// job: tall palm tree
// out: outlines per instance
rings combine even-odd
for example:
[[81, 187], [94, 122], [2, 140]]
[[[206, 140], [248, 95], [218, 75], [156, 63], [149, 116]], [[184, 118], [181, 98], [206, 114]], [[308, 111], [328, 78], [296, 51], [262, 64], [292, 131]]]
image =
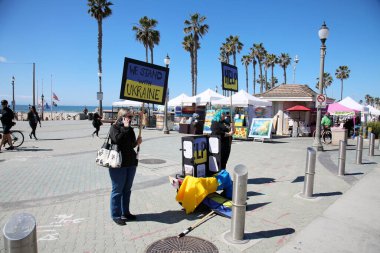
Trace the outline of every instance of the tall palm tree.
[[231, 44], [226, 43], [222, 43], [222, 46], [220, 48], [220, 58], [219, 58], [221, 61], [226, 63], [229, 64], [230, 57], [232, 53], [232, 49]]
[[291, 60], [290, 56], [286, 53], [281, 53], [281, 54], [278, 59], [278, 64], [283, 68], [284, 74], [284, 84], [286, 84], [287, 83], [286, 78], [286, 69], [291, 62]]
[[252, 48], [251, 50], [250, 57], [252, 62], [253, 70], [253, 94], [256, 94], [255, 88], [256, 84], [256, 66], [257, 62], [253, 53]]
[[184, 41], [182, 43], [184, 50], [190, 53], [191, 63], [191, 71], [192, 89], [192, 96], [196, 95], [195, 94], [194, 79], [194, 63], [193, 65], [194, 57], [194, 44], [193, 37], [190, 35], [188, 35], [184, 37]]
[[259, 64], [260, 76], [259, 80], [260, 84], [260, 93], [263, 93], [263, 85], [264, 85], [262, 76], [262, 69], [263, 61], [265, 57], [266, 53], [266, 51], [263, 45], [263, 43], [258, 43], [260, 44], [254, 44], [252, 48], [250, 49], [257, 60], [258, 64]]
[[364, 98], [367, 105], [369, 105], [370, 100], [371, 96], [368, 94], [366, 94]]
[[236, 66], [236, 54], [241, 52], [241, 49], [242, 51], [244, 45], [239, 40], [239, 36], [234, 36], [230, 35], [227, 39], [226, 37], [226, 44], [229, 44], [231, 47], [231, 51], [233, 56], [234, 66]]
[[185, 34], [189, 34], [192, 36], [194, 43], [193, 47], [194, 53], [194, 78], [195, 96], [197, 93], [197, 61], [199, 45], [199, 39], [207, 33], [209, 29], [209, 27], [207, 24], [203, 24], [206, 19], [206, 16], [202, 16], [198, 13], [194, 13], [196, 14], [191, 15], [189, 20], [185, 20], [184, 22], [185, 26], [184, 30]]
[[[102, 92], [102, 75], [101, 77], [102, 71], [102, 39], [103, 35], [102, 26], [103, 19], [113, 14], [112, 13], [110, 6], [113, 5], [112, 2], [105, 0], [88, 0], [87, 4], [89, 8], [88, 13], [97, 20], [98, 26], [98, 62], [99, 84], [99, 92]], [[99, 102], [99, 110], [101, 116], [103, 111], [102, 108], [102, 99], [100, 99]]]
[[270, 82], [272, 89], [278, 82], [278, 81], [277, 77], [273, 76], [272, 77], [270, 80]]
[[[330, 73], [324, 72], [323, 77], [322, 90], [323, 90], [325, 95], [327, 94], [326, 91], [327, 88], [332, 84], [333, 80], [333, 79]], [[317, 81], [316, 88], [319, 89], [319, 78], [317, 78]]]
[[248, 94], [248, 67], [251, 61], [251, 59], [250, 55], [244, 55], [243, 57], [242, 55], [241, 61], [242, 65], [246, 66], [245, 67], [246, 77], [246, 91]]
[[134, 26], [133, 25], [132, 30], [136, 32], [135, 36], [136, 40], [140, 42], [144, 45], [146, 53], [146, 62], [149, 62], [148, 57], [148, 49], [150, 49], [151, 55], [151, 63], [153, 63], [153, 51], [154, 45], [158, 45], [160, 41], [160, 31], [153, 29], [157, 26], [158, 22], [157, 20], [148, 18], [149, 17], [145, 16], [141, 18], [140, 18], [138, 26]]
[[335, 76], [336, 78], [341, 80], [341, 95], [340, 100], [342, 100], [343, 92], [343, 80], [347, 79], [349, 78], [350, 70], [347, 66], [343, 65], [345, 66], [339, 66], [337, 70], [336, 68]]
[[270, 88], [273, 88], [275, 84], [273, 81], [275, 80], [274, 77], [274, 67], [277, 61], [277, 56], [274, 54], [267, 54], [267, 60], [266, 60], [269, 67], [271, 67], [271, 79], [272, 81], [270, 83]]
[[374, 99], [374, 103], [377, 108], [380, 104], [380, 98], [379, 97], [375, 97]]

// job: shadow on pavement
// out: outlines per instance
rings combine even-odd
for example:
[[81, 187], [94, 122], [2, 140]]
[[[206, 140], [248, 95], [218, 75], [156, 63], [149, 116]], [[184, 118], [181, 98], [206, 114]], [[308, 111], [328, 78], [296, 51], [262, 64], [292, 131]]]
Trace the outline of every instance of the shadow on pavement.
[[251, 178], [250, 180], [249, 178], [247, 183], [250, 184], [261, 184], [274, 183], [275, 181], [275, 179], [273, 178]]
[[247, 193], [247, 197], [257, 196], [261, 195], [265, 195], [263, 193], [252, 191], [248, 191]]
[[304, 176], [298, 176], [298, 177], [294, 179], [291, 183], [305, 182], [304, 181]]
[[374, 164], [378, 164], [375, 162], [362, 162], [362, 164], [368, 164], [366, 165]]
[[296, 231], [292, 228], [281, 228], [283, 229], [278, 229], [272, 230], [262, 231], [250, 233], [246, 233], [244, 237], [246, 239], [251, 239], [249, 240], [255, 239], [270, 238], [292, 234]]
[[340, 195], [344, 194], [341, 192], [328, 192], [326, 193], [319, 193], [313, 194], [313, 197], [325, 197], [332, 196]]
[[60, 140], [65, 140], [61, 138], [55, 139], [57, 138], [50, 138], [52, 139], [48, 138], [50, 139], [47, 138], [41, 139], [39, 137], [38, 141], [48, 141], [55, 140], [53, 141]]
[[[184, 210], [168, 210], [170, 211], [166, 211], [159, 213], [155, 213], [137, 214], [137, 221], [135, 222], [146, 221], [154, 221], [159, 223], [174, 224], [179, 222], [183, 220], [198, 220], [200, 212], [196, 212], [188, 215]], [[201, 218], [204, 216], [200, 217]]]
[[33, 151], [31, 152], [40, 151], [53, 151], [53, 149], [46, 149], [32, 148], [19, 148], [16, 150], [21, 151]]
[[246, 211], [252, 211], [256, 209], [260, 208], [267, 205], [268, 204], [272, 203], [270, 202], [265, 202], [261, 203], [253, 204], [248, 204], [246, 207]]
[[357, 173], [345, 173], [345, 176], [350, 176], [361, 175], [365, 174], [363, 172], [359, 172]]
[[4, 159], [0, 159], [0, 162], [4, 162], [6, 160]]
[[272, 140], [269, 142], [267, 143], [278, 144], [288, 143], [290, 142], [280, 141]]

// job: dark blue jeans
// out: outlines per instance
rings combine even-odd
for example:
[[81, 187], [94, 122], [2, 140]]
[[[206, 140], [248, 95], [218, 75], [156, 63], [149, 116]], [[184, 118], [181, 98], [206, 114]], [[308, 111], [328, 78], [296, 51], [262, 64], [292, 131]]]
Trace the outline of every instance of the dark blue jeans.
[[136, 166], [129, 166], [131, 167], [111, 168], [109, 169], [109, 173], [111, 178], [112, 184], [111, 198], [110, 201], [111, 215], [113, 219], [119, 218], [123, 215], [130, 214], [129, 206], [130, 202], [131, 190], [133, 182], [136, 172]]

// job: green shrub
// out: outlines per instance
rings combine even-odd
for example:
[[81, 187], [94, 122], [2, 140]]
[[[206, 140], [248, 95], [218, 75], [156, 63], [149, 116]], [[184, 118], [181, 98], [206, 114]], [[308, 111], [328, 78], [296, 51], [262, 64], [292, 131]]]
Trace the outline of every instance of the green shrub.
[[379, 139], [380, 133], [380, 122], [368, 122], [367, 126], [368, 128], [371, 127], [372, 129], [372, 133], [374, 133], [377, 139], [378, 137]]

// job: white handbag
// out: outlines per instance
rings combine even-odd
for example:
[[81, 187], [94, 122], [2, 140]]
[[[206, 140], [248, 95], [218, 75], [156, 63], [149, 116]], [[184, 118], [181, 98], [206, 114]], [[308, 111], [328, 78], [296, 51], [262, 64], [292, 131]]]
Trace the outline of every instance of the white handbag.
[[98, 150], [96, 160], [97, 165], [109, 168], [120, 168], [121, 166], [122, 161], [122, 157], [117, 144], [110, 144], [110, 136], [108, 132], [108, 135], [100, 150]]

